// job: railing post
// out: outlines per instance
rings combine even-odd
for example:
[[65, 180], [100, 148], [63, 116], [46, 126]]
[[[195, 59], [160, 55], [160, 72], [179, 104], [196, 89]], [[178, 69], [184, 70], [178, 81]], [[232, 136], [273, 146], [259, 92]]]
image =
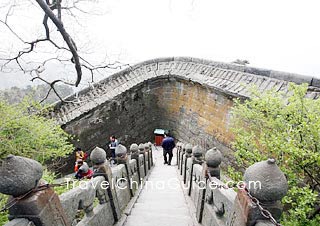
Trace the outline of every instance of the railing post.
[[205, 167], [207, 172], [213, 177], [220, 179], [220, 165], [222, 160], [222, 156], [221, 152], [214, 147], [214, 148], [211, 149], [207, 151], [207, 152], [205, 155]]
[[127, 176], [127, 180], [129, 192], [131, 197], [133, 197], [134, 196], [133, 191], [131, 185], [131, 177], [129, 169], [129, 162], [127, 152], [127, 148], [124, 146], [120, 144], [116, 147], [115, 152], [117, 160], [117, 164], [124, 164]]
[[202, 165], [203, 161], [203, 151], [201, 147], [197, 145], [193, 147], [192, 152], [192, 163], [190, 173], [188, 192], [189, 197], [191, 194], [192, 189], [193, 173], [193, 169], [195, 164], [197, 164]]
[[146, 161], [145, 151], [144, 144], [140, 143], [139, 146], [139, 153], [142, 154], [143, 154], [144, 166], [144, 172], [145, 172], [144, 176], [148, 175], [147, 174], [147, 170]]
[[146, 152], [148, 156], [148, 170], [152, 169], [151, 168], [151, 158], [150, 151], [150, 147], [148, 143], [145, 143], [144, 146], [145, 150], [145, 154]]
[[[220, 179], [220, 165], [222, 160], [222, 156], [221, 152], [214, 147], [206, 152], [203, 167], [203, 177], [206, 181], [206, 184], [208, 184], [209, 175], [216, 178]], [[201, 223], [203, 218], [204, 204], [205, 206], [207, 188], [202, 190], [201, 195], [200, 193], [201, 197], [199, 200], [201, 200], [200, 207], [201, 208], [197, 209], [197, 214], [196, 214], [198, 222]], [[206, 200], [209, 201], [210, 204], [210, 200]]]
[[182, 147], [182, 152], [179, 152], [182, 154], [178, 157], [180, 157], [180, 175], [184, 174], [183, 173], [183, 168], [182, 170], [183, 166], [182, 168], [183, 164], [183, 157], [185, 153], [185, 146], [187, 145], [183, 144]]
[[0, 170], [0, 192], [11, 196], [8, 201], [14, 204], [9, 209], [9, 219], [11, 220], [17, 218], [26, 218], [33, 222], [37, 226], [49, 226], [53, 225], [62, 226], [69, 226], [71, 225], [65, 214], [58, 196], [51, 187], [48, 186], [45, 181], [41, 180], [42, 174], [42, 168], [41, 164], [34, 160], [18, 156], [9, 155], [4, 161]]
[[[245, 189], [239, 189], [234, 205], [233, 211], [227, 224], [230, 226], [241, 223], [243, 225], [250, 226], [268, 224], [262, 223], [268, 221], [276, 224], [280, 219], [283, 208], [280, 200], [286, 195], [288, 188], [288, 184], [285, 176], [276, 164], [275, 159], [271, 159], [259, 162], [254, 164], [247, 169], [244, 175]], [[265, 216], [268, 216], [268, 220]]]
[[150, 142], [148, 142], [149, 147], [150, 151], [150, 159], [151, 163], [150, 163], [152, 167], [154, 165], [153, 160], [153, 149], [152, 148], [153, 144]]
[[180, 168], [180, 163], [179, 165], [180, 161], [180, 155], [182, 143], [180, 142], [178, 142], [176, 146], [176, 151], [177, 165], [179, 170]]
[[183, 181], [185, 185], [186, 183], [187, 167], [187, 162], [188, 158], [191, 158], [192, 156], [192, 145], [188, 143], [189, 144], [186, 144], [185, 148], [186, 152], [184, 162], [184, 166]]
[[131, 159], [135, 159], [136, 160], [137, 170], [138, 175], [139, 179], [139, 184], [141, 184], [141, 180], [142, 180], [140, 173], [140, 169], [139, 154], [139, 147], [136, 143], [132, 143], [134, 144], [131, 144], [130, 149], [131, 155]]
[[[109, 199], [110, 204], [115, 224], [119, 219], [120, 213], [120, 209], [118, 205], [116, 190], [112, 188], [112, 172], [109, 163], [106, 159], [106, 151], [101, 148], [97, 147], [90, 153], [90, 158], [93, 164], [94, 173], [94, 177], [99, 176], [104, 176], [105, 179], [109, 185], [106, 190], [106, 194]], [[106, 197], [102, 195], [98, 195], [99, 203], [102, 204], [106, 203], [107, 201]]]

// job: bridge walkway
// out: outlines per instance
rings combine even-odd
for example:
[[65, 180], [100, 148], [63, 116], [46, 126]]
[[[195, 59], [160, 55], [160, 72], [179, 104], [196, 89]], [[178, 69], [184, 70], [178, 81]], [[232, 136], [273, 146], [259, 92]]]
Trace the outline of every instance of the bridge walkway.
[[124, 225], [128, 226], [191, 226], [198, 225], [192, 215], [182, 187], [176, 165], [176, 157], [174, 152], [171, 166], [165, 165], [163, 163], [162, 148], [157, 146], [157, 150], [153, 150], [155, 165], [144, 187]]

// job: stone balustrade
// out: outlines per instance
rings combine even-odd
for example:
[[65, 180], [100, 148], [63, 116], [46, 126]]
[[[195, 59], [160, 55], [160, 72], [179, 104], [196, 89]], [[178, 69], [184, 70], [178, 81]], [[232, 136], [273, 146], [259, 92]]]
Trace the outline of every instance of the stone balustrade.
[[[96, 147], [91, 153], [90, 158], [92, 162], [94, 171], [94, 178], [87, 181], [80, 181], [79, 185], [64, 193], [59, 196], [55, 193], [51, 187], [45, 186], [46, 182], [40, 180], [42, 173], [41, 165], [35, 161], [31, 159], [15, 156], [9, 156], [0, 170], [0, 174], [5, 179], [0, 181], [0, 192], [13, 196], [9, 200], [17, 198], [18, 202], [9, 209], [9, 218], [11, 221], [4, 226], [54, 226], [85, 226], [114, 225], [122, 217], [127, 214], [134, 201], [133, 197], [137, 195], [153, 164], [153, 160], [150, 154], [150, 145], [146, 143], [147, 149], [143, 144], [143, 151], [138, 152], [138, 145], [133, 143], [128, 154], [126, 147], [119, 145], [116, 150], [117, 160], [118, 164], [112, 168], [106, 160], [106, 154], [103, 149]], [[32, 172], [28, 175], [21, 171], [20, 163], [23, 165], [29, 165], [25, 173]], [[73, 186], [73, 181], [66, 179], [67, 183], [65, 186]], [[21, 200], [16, 197], [26, 194]], [[21, 181], [24, 181], [23, 187], [19, 186]], [[11, 189], [7, 189], [10, 182]]]
[[[185, 192], [189, 195], [195, 209], [197, 221], [204, 226], [221, 226], [225, 225], [230, 226], [261, 226], [274, 225], [260, 213], [259, 208], [249, 196], [248, 194], [257, 199], [262, 207], [270, 212], [272, 216], [275, 220], [279, 221], [282, 211], [282, 206], [280, 201], [285, 195], [288, 189], [287, 180], [276, 164], [274, 159], [270, 159], [266, 161], [259, 162], [249, 167], [245, 172], [243, 182], [233, 182], [226, 179], [226, 184], [220, 179], [221, 175], [219, 166], [222, 160], [222, 156], [219, 150], [215, 148], [211, 149], [204, 153], [199, 146], [193, 146], [190, 144], [184, 144], [178, 141], [177, 146], [177, 163], [181, 177], [184, 183]], [[237, 191], [232, 188], [236, 185]], [[247, 189], [242, 189], [244, 184]]]
[[[150, 143], [143, 144], [131, 144], [129, 151], [124, 145], [119, 145], [116, 149], [117, 165], [111, 168], [106, 158], [105, 150], [97, 147], [92, 151], [90, 156], [95, 174], [93, 179], [86, 181], [81, 181], [80, 185], [58, 196], [44, 181], [40, 180], [42, 173], [41, 166], [33, 160], [16, 156], [9, 156], [0, 171], [0, 175], [3, 179], [0, 183], [0, 192], [13, 196], [8, 201], [17, 201], [9, 210], [9, 222], [4, 226], [90, 226], [113, 225], [130, 214], [130, 209], [133, 205], [144, 182], [139, 179], [145, 179], [153, 164], [152, 152]], [[197, 220], [202, 226], [262, 226], [275, 225], [263, 215], [269, 214], [278, 222], [282, 212], [282, 206], [280, 201], [286, 194], [288, 187], [285, 177], [276, 164], [275, 160], [271, 159], [253, 164], [245, 172], [243, 181], [234, 186], [237, 182], [230, 182], [221, 175], [220, 167], [223, 157], [219, 150], [215, 148], [205, 151], [199, 146], [178, 142], [176, 151], [178, 170], [185, 190], [185, 194], [188, 195]], [[19, 164], [31, 166], [25, 171], [30, 174], [26, 176], [19, 166]], [[24, 187], [18, 186], [22, 180]], [[7, 184], [13, 187], [8, 190]], [[264, 209], [263, 214], [260, 209]]]

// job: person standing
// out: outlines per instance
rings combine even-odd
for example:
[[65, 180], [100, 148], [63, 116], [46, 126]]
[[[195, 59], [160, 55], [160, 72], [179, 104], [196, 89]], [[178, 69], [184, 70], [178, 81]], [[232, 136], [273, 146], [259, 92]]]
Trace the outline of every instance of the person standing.
[[[174, 138], [170, 137], [169, 134], [165, 133], [165, 138], [163, 140], [161, 145], [163, 149], [164, 163], [165, 164], [171, 165], [171, 161], [173, 156], [173, 148], [175, 147], [175, 143]], [[167, 155], [169, 155], [169, 160], [167, 160]]]
[[118, 141], [114, 135], [113, 134], [110, 138], [110, 142], [109, 147], [111, 151], [111, 156], [113, 161], [115, 161], [115, 150], [118, 145], [119, 145]]

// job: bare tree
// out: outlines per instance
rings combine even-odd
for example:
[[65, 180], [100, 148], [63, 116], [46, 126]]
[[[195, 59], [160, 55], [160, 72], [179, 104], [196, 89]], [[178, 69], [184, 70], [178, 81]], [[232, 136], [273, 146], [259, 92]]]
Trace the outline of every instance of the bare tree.
[[[73, 38], [64, 26], [64, 15], [76, 19], [76, 12], [88, 14], [91, 13], [79, 6], [82, 2], [89, 2], [89, 0], [29, 0], [29, 2], [32, 6], [42, 10], [44, 14], [42, 21], [43, 27], [44, 28], [42, 37], [33, 39], [32, 41], [27, 41], [9, 24], [9, 19], [13, 14], [14, 10], [17, 6], [18, 2], [14, 0], [9, 2], [10, 5], [0, 5], [0, 8], [6, 8], [7, 11], [3, 19], [0, 19], [0, 23], [23, 44], [24, 48], [20, 50], [12, 56], [8, 57], [0, 58], [0, 68], [2, 72], [9, 69], [11, 64], [16, 64], [19, 70], [23, 71], [25, 73], [29, 73], [32, 77], [31, 81], [39, 80], [49, 85], [50, 88], [46, 96], [47, 96], [52, 92], [54, 92], [62, 102], [63, 100], [55, 88], [56, 83], [63, 83], [77, 87], [80, 83], [82, 79], [83, 70], [87, 70], [91, 75], [92, 83], [94, 80], [94, 73], [104, 73], [99, 71], [105, 69], [116, 69], [127, 66], [129, 66], [118, 62], [110, 64], [103, 62], [97, 65], [91, 63], [80, 55], [76, 43]], [[46, 69], [46, 65], [54, 61], [68, 66], [73, 65], [74, 67], [74, 81], [72, 82], [62, 79], [49, 80], [40, 75]], [[26, 62], [25, 55], [37, 54], [37, 50], [40, 48], [43, 43], [49, 44], [51, 49], [55, 49], [55, 51], [50, 50], [49, 57], [40, 60], [40, 62], [32, 61], [32, 63]], [[51, 34], [57, 31], [63, 39], [63, 43], [59, 43], [59, 38]], [[25, 65], [32, 66], [27, 69]]]

